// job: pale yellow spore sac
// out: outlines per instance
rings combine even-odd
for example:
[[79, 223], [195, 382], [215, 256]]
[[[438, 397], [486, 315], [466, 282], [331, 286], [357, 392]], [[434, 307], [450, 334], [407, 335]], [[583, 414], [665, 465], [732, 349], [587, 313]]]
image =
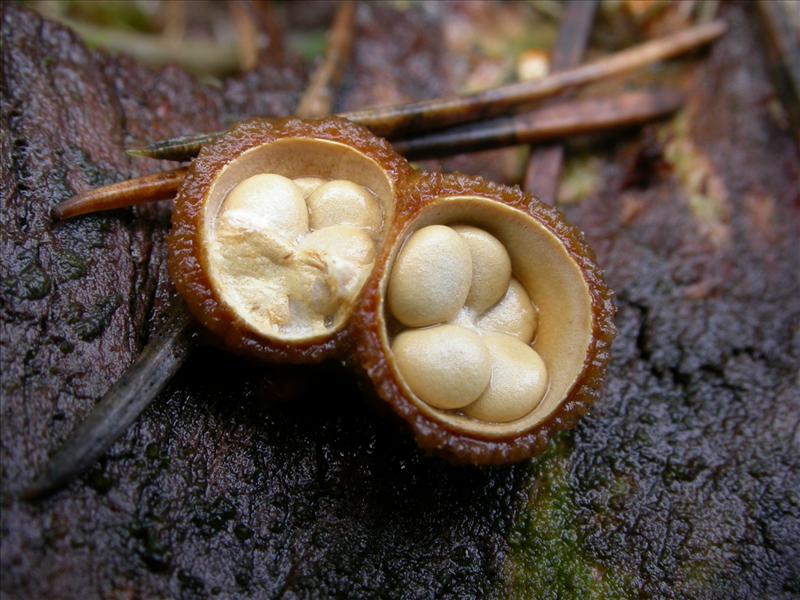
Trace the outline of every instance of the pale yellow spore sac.
[[224, 201], [220, 215], [226, 224], [246, 229], [270, 229], [275, 230], [288, 237], [295, 237], [305, 234], [308, 230], [308, 212], [302, 192], [292, 180], [276, 174], [260, 174], [248, 178], [236, 185]]
[[388, 289], [388, 299], [390, 311], [403, 324], [409, 327], [423, 327], [452, 320], [457, 314], [467, 298], [472, 280], [472, 261], [469, 247], [463, 238], [450, 227], [439, 225], [432, 225], [423, 228], [411, 235], [395, 261], [390, 277]]
[[304, 198], [308, 198], [316, 189], [325, 183], [324, 179], [313, 177], [303, 177], [292, 180], [300, 189], [303, 194]]
[[314, 231], [305, 236], [299, 245], [301, 252], [317, 254], [329, 258], [333, 257], [359, 265], [365, 265], [371, 263], [375, 257], [375, 244], [365, 231], [355, 227], [344, 225], [334, 225], [320, 230]]
[[466, 302], [466, 306], [478, 312], [482, 312], [494, 305], [503, 297], [508, 287], [511, 276], [511, 261], [505, 246], [495, 237], [483, 230], [472, 226], [461, 225], [452, 227], [467, 243], [470, 249], [472, 261], [472, 282]]
[[332, 180], [318, 187], [307, 199], [310, 227], [315, 230], [335, 225], [347, 225], [364, 229], [377, 236], [382, 228], [382, 211], [377, 199], [368, 189], [353, 182], [345, 180]]
[[416, 396], [431, 406], [441, 409], [457, 409], [469, 405], [477, 399], [488, 385], [491, 375], [491, 357], [480, 336], [473, 332], [458, 326], [448, 324], [422, 329], [405, 331], [395, 338], [392, 348], [397, 366], [403, 378]]
[[277, 231], [269, 229], [249, 229], [233, 226], [224, 219], [217, 229], [213, 250], [223, 261], [228, 274], [234, 276], [251, 275], [256, 277], [272, 264], [282, 265], [289, 264], [294, 258], [294, 243]]
[[524, 287], [515, 279], [511, 279], [508, 290], [501, 300], [479, 318], [476, 325], [479, 329], [507, 334], [516, 337], [527, 344], [532, 341], [537, 325], [538, 318], [537, 311], [533, 305]]
[[476, 401], [463, 409], [465, 414], [473, 418], [488, 422], [510, 422], [528, 415], [541, 401], [547, 390], [547, 372], [545, 364], [537, 352], [517, 338], [501, 334], [490, 334], [482, 338], [491, 357], [492, 371], [491, 380], [487, 388]]
[[351, 226], [337, 225], [315, 231], [307, 235], [300, 244], [296, 260], [307, 267], [298, 271], [298, 275], [306, 278], [302, 280], [298, 279], [300, 289], [295, 295], [306, 300], [313, 309], [324, 315], [332, 315], [342, 304], [354, 300], [368, 274], [375, 257], [375, 243], [366, 231]]

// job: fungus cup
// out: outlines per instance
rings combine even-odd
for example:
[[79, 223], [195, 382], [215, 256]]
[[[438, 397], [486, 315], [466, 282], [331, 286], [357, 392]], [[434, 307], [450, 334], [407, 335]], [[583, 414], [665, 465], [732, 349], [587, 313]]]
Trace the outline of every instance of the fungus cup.
[[567, 224], [555, 210], [513, 188], [462, 175], [420, 174], [405, 185], [395, 219], [356, 312], [357, 360], [381, 398], [410, 426], [420, 447], [455, 461], [474, 464], [497, 464], [515, 462], [542, 451], [553, 433], [573, 426], [597, 398], [609, 358], [613, 329], [613, 301], [581, 233]]
[[[420, 446], [457, 461], [478, 464], [514, 462], [544, 449], [551, 434], [573, 425], [599, 394], [614, 332], [612, 300], [584, 239], [553, 210], [519, 191], [472, 177], [416, 174], [389, 144], [355, 122], [396, 140], [396, 149], [413, 156], [535, 141], [641, 123], [678, 110], [683, 97], [673, 92], [630, 92], [613, 99], [591, 98], [525, 115], [498, 117], [516, 106], [674, 56], [714, 41], [726, 31], [724, 22], [715, 21], [628, 49], [600, 61], [531, 82], [500, 87], [475, 94], [347, 113], [348, 119], [259, 119], [240, 123], [224, 134], [191, 135], [129, 150], [132, 155], [175, 160], [197, 159], [183, 167], [81, 193], [53, 207], [53, 217], [60, 219], [169, 198], [178, 190], [168, 246], [169, 266], [175, 286], [192, 315], [225, 347], [240, 354], [274, 362], [311, 363], [335, 356], [362, 370], [386, 404], [410, 425]], [[176, 302], [173, 320], [108, 393], [27, 493], [32, 498], [54, 490], [99, 457], [155, 396], [189, 354], [197, 333], [181, 302]], [[321, 71], [334, 79], [347, 35], [331, 41], [331, 57]], [[352, 11], [342, 10], [341, 28], [352, 26]], [[316, 78], [309, 99], [326, 86]], [[297, 110], [309, 114], [308, 102]]]
[[205, 147], [192, 164], [176, 199], [169, 245], [169, 265], [174, 284], [195, 317], [230, 351], [275, 362], [314, 362], [343, 353], [350, 337], [347, 328], [350, 314], [393, 219], [397, 185], [411, 173], [410, 165], [387, 144], [364, 128], [339, 118], [310, 120], [290, 119], [259, 119], [240, 123], [211, 145]]
[[317, 120], [257, 120], [241, 123], [202, 151], [190, 168], [176, 200], [168, 258], [173, 281], [194, 316], [229, 350], [272, 362], [315, 362], [335, 356], [364, 372], [381, 399], [410, 425], [420, 446], [458, 462], [488, 464], [515, 462], [542, 450], [553, 433], [573, 425], [596, 398], [609, 357], [613, 314], [612, 300], [582, 236], [553, 210], [516, 189], [461, 175], [435, 175], [416, 172], [384, 141], [359, 126], [337, 117]]

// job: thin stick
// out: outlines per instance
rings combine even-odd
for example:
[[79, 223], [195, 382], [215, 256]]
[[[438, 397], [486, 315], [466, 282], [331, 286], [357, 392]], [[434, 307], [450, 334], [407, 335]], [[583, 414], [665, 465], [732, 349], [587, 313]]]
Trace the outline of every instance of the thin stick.
[[165, 326], [147, 346], [125, 373], [111, 388], [51, 460], [45, 471], [21, 494], [24, 499], [36, 499], [53, 493], [84, 471], [106, 452], [109, 448], [158, 394], [187, 358], [196, 343], [197, 334], [195, 325], [182, 301], [178, 300], [167, 316]]
[[166, 3], [161, 6], [163, 17], [163, 28], [161, 33], [164, 38], [169, 40], [174, 43], [180, 43], [184, 36], [186, 31], [187, 13], [187, 3], [179, 0]]
[[[316, 117], [331, 114], [333, 99], [333, 89], [338, 85], [351, 53], [354, 32], [356, 1], [344, 0], [341, 4], [333, 23], [325, 60], [312, 75], [308, 85], [299, 102], [296, 113], [300, 117]], [[162, 158], [168, 160], [187, 160], [197, 155], [202, 146], [221, 136], [225, 132], [215, 132], [206, 134], [181, 136], [160, 142], [156, 142], [144, 148], [132, 148], [125, 150], [129, 155], [139, 157]]]
[[239, 66], [239, 60], [236, 48], [228, 44], [220, 44], [203, 39], [185, 38], [176, 43], [171, 38], [125, 30], [118, 27], [106, 27], [67, 17], [56, 17], [56, 20], [74, 30], [92, 46], [100, 46], [113, 51], [130, 55], [141, 61], [150, 65], [163, 65], [177, 63], [186, 69], [195, 73], [211, 73], [217, 75], [229, 74], [235, 72]]
[[[693, 50], [715, 41], [726, 31], [725, 22], [718, 20], [635, 46], [582, 66], [552, 74], [537, 80], [512, 84], [472, 94], [387, 107], [362, 110], [339, 115], [368, 127], [378, 135], [389, 138], [401, 137], [411, 133], [434, 130], [460, 123], [479, 120], [505, 113], [511, 109], [573, 88], [613, 77]], [[195, 156], [203, 145], [213, 141], [221, 132], [182, 137], [154, 143], [144, 148], [128, 150], [131, 154], [161, 159], [184, 160]]]
[[[394, 148], [411, 159], [439, 157], [483, 149], [562, 139], [573, 135], [598, 133], [640, 124], [659, 118], [677, 110], [682, 105], [682, 96], [679, 92], [663, 91], [631, 92], [608, 98], [591, 98], [580, 100], [562, 101], [554, 105], [534, 111], [454, 127], [425, 135], [393, 142]], [[78, 204], [74, 214], [84, 214], [107, 208], [102, 203], [94, 202], [91, 208]], [[131, 180], [123, 183], [130, 185], [129, 197], [133, 197], [138, 180]], [[103, 196], [105, 188], [99, 188], [92, 193]], [[115, 203], [112, 208], [119, 208], [119, 204]]]
[[[551, 59], [551, 71], [559, 71], [577, 66], [582, 60], [588, 44], [598, 4], [597, 0], [570, 0], [564, 11], [558, 37]], [[561, 144], [533, 148], [526, 171], [524, 189], [542, 201], [554, 206], [563, 163], [564, 149]]]
[[377, 134], [386, 137], [395, 137], [419, 131], [426, 131], [468, 121], [478, 120], [497, 115], [517, 105], [532, 102], [568, 89], [616, 76], [658, 61], [666, 59], [711, 42], [723, 34], [725, 30], [724, 23], [717, 21], [642, 44], [589, 64], [569, 70], [558, 72], [537, 80], [512, 84], [470, 95], [351, 113], [348, 118], [366, 125]]
[[247, 71], [251, 70], [257, 66], [259, 55], [258, 40], [259, 32], [257, 27], [255, 21], [242, 0], [228, 0], [227, 6], [236, 35], [235, 37], [241, 71]]
[[324, 60], [314, 72], [296, 110], [297, 117], [316, 117], [328, 115], [332, 111], [334, 91], [338, 86], [351, 54], [354, 32], [356, 2], [349, 0], [344, 0], [340, 5], [330, 30], [327, 53]]
[[52, 209], [52, 217], [58, 220], [62, 220], [85, 214], [125, 207], [170, 198], [174, 196], [186, 175], [188, 168], [178, 168], [98, 188], [81, 193], [59, 204]]
[[[21, 494], [24, 499], [36, 499], [47, 495], [59, 489], [94, 463], [128, 427], [158, 394], [188, 358], [197, 343], [198, 334], [196, 325], [182, 300], [176, 298], [160, 332], [99, 403], [50, 462], [45, 472]], [[151, 193], [150, 200], [159, 199], [171, 184], [175, 193], [188, 169], [176, 170], [121, 183], [98, 190], [67, 202], [67, 209], [57, 213], [63, 218], [96, 210], [103, 206], [116, 208], [123, 197], [136, 202], [147, 201], [146, 194]], [[350, 53], [344, 52], [340, 42], [333, 44], [334, 32], [331, 46], [338, 54], [334, 71], [342, 68]], [[330, 98], [335, 81], [331, 80], [325, 87]], [[305, 96], [313, 100], [316, 95], [309, 90]], [[342, 12], [346, 14], [354, 8], [343, 7]], [[324, 110], [324, 105], [316, 104], [318, 110]], [[137, 190], [144, 190], [145, 194], [131, 193]]]
[[[61, 220], [76, 216], [168, 198], [174, 196], [186, 174], [186, 169], [182, 168], [126, 181], [80, 194], [56, 206], [52, 212], [54, 218]], [[326, 58], [312, 76], [297, 108], [297, 115], [304, 117], [320, 117], [330, 113], [335, 90], [340, 80], [351, 54], [355, 20], [356, 2], [345, 0], [341, 4], [333, 23]], [[231, 3], [231, 7], [242, 8], [237, 4]]]
[[[756, 5], [762, 28], [766, 34], [769, 70], [780, 100], [795, 133], [795, 140], [800, 144], [800, 38], [797, 27], [800, 27], [800, 11], [797, 6], [789, 3], [771, 2], [760, 0]], [[791, 16], [794, 9], [794, 20]]]
[[458, 126], [445, 130], [394, 142], [395, 149], [411, 159], [430, 158], [485, 149], [555, 140], [583, 134], [593, 134], [630, 127], [663, 117], [679, 109], [683, 102], [683, 94], [673, 91], [662, 90], [646, 92], [628, 92], [612, 98], [594, 98], [568, 101], [528, 113], [496, 118], [478, 123]]
[[198, 155], [202, 147], [213, 142], [223, 135], [226, 131], [217, 131], [208, 133], [184, 135], [154, 142], [142, 147], [127, 148], [126, 153], [131, 156], [136, 157], [151, 158], [159, 160], [185, 161], [190, 160]]

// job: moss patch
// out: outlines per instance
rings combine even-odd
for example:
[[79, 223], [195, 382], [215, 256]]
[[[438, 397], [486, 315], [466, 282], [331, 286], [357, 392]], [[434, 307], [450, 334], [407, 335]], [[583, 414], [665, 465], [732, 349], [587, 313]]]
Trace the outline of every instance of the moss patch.
[[564, 167], [564, 171], [558, 192], [558, 204], [576, 204], [591, 196], [600, 186], [601, 181], [600, 170], [601, 161], [595, 156], [586, 153], [573, 156], [569, 156]]
[[531, 463], [530, 486], [527, 504], [512, 531], [506, 569], [510, 597], [532, 599], [568, 598], [597, 599], [634, 597], [627, 577], [592, 560], [583, 550], [581, 535], [575, 519], [577, 509], [568, 479], [569, 445], [562, 435], [543, 456]]
[[664, 159], [672, 167], [674, 174], [686, 196], [688, 204], [698, 222], [710, 227], [718, 226], [729, 221], [728, 206], [728, 194], [725, 184], [706, 153], [694, 142], [691, 132], [691, 117], [687, 110], [673, 121], [671, 125], [662, 129], [660, 133], [661, 140], [664, 145]]

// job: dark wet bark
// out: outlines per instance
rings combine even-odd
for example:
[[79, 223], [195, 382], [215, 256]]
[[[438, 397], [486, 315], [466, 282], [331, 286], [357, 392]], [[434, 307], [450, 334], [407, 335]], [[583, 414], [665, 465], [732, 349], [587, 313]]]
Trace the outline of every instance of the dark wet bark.
[[607, 272], [608, 284], [617, 291], [619, 332], [612, 360], [608, 398], [576, 431], [569, 479], [576, 491], [577, 513], [590, 555], [630, 577], [633, 587], [651, 596], [685, 598], [796, 598], [800, 592], [800, 215], [800, 161], [790, 133], [768, 105], [774, 98], [753, 14], [739, 6], [724, 12], [732, 32], [716, 46], [692, 83], [684, 122], [639, 147], [638, 185], [625, 189], [624, 148], [602, 168], [602, 188], [594, 198], [566, 211], [588, 233]]
[[174, 68], [154, 73], [129, 61], [86, 50], [70, 32], [5, 3], [3, 21], [2, 250], [2, 588], [11, 598], [46, 598], [205, 596], [372, 596], [379, 590], [412, 596], [448, 593], [466, 597], [489, 594], [499, 580], [514, 505], [515, 471], [456, 468], [421, 456], [409, 436], [363, 405], [354, 381], [335, 365], [309, 370], [249, 366], [212, 349], [200, 352], [95, 469], [49, 500], [31, 505], [14, 498], [136, 355], [155, 328], [171, 294], [165, 267], [164, 235], [168, 227], [167, 206], [141, 208], [53, 224], [49, 208], [78, 191], [156, 170], [159, 164], [127, 157], [122, 149], [134, 142], [219, 127], [243, 115], [289, 113], [306, 81], [288, 66], [266, 67], [218, 90], [201, 84]]
[[[346, 596], [503, 597], [509, 589], [552, 597], [556, 583], [509, 587], [508, 578], [530, 578], [546, 570], [519, 530], [529, 512], [549, 514], [536, 503], [537, 470], [525, 466], [488, 470], [454, 467], [420, 455], [407, 434], [366, 404], [355, 382], [334, 364], [310, 370], [247, 365], [212, 348], [200, 351], [95, 469], [52, 498], [37, 504], [20, 503], [15, 497], [138, 353], [163, 316], [171, 292], [165, 266], [166, 205], [147, 207], [53, 224], [50, 207], [85, 188], [155, 171], [159, 165], [125, 156], [122, 148], [139, 142], [225, 126], [240, 116], [292, 111], [305, 79], [292, 65], [265, 66], [217, 90], [171, 67], [157, 72], [86, 49], [66, 30], [6, 3], [3, 7], [0, 251], [0, 368], [2, 372], [2, 591], [9, 598]], [[585, 562], [595, 566], [598, 579], [612, 572], [630, 595], [706, 598], [789, 597], [800, 593], [800, 396], [797, 378], [800, 355], [798, 263], [800, 160], [790, 134], [773, 120], [763, 55], [745, 8], [734, 6], [725, 11], [733, 30], [712, 52], [689, 87], [689, 108], [677, 124], [613, 146], [601, 168], [601, 188], [589, 199], [565, 210], [593, 243], [618, 295], [620, 329], [606, 399], [561, 445], [571, 512], [567, 521]], [[397, 101], [447, 93], [454, 85], [439, 29], [442, 10], [392, 12], [362, 5], [354, 60], [341, 108], [377, 99]], [[458, 160], [462, 171], [492, 169], [477, 158]]]

